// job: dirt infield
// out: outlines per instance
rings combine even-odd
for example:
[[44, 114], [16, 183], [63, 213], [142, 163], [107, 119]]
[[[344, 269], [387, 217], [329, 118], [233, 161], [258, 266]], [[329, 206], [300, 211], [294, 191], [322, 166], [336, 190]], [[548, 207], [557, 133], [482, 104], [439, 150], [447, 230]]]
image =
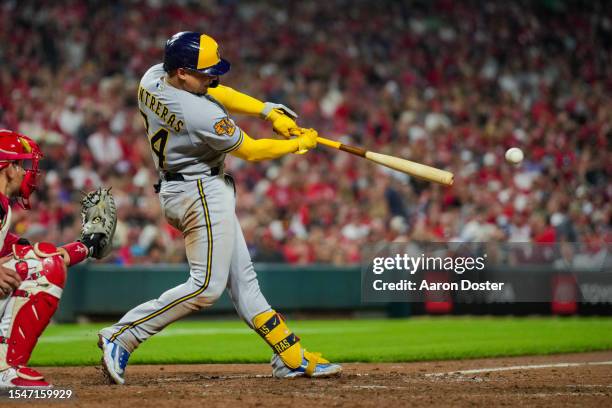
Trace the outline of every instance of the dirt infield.
[[[279, 380], [271, 378], [269, 366], [259, 364], [135, 366], [128, 367], [128, 386], [110, 386], [105, 384], [98, 368], [90, 367], [47, 368], [42, 370], [57, 388], [68, 388], [74, 390], [75, 398], [62, 402], [39, 401], [41, 405], [83, 407], [131, 406], [139, 408], [147, 406], [166, 407], [223, 407], [227, 406], [262, 407], [269, 406], [314, 407], [358, 406], [369, 407], [396, 406], [517, 406], [584, 406], [600, 407], [612, 405], [612, 351], [604, 352], [547, 356], [412, 363], [365, 364], [361, 363], [344, 364], [345, 372], [340, 378], [312, 380], [307, 379]], [[12, 401], [2, 396], [0, 403], [1, 407], [24, 406], [25, 401]], [[38, 405], [31, 399], [27, 404]], [[477, 370], [465, 372], [459, 370]]]

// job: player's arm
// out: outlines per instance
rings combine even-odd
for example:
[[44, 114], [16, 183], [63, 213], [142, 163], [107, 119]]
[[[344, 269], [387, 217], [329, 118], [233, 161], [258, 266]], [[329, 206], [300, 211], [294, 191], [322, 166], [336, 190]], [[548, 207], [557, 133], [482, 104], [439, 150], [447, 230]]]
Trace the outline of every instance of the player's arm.
[[301, 152], [309, 150], [315, 147], [317, 143], [316, 139], [318, 135], [314, 129], [300, 129], [296, 138], [287, 140], [265, 139], [254, 139], [250, 137], [243, 131], [243, 138], [242, 142], [235, 150], [231, 151], [231, 155], [247, 161], [259, 161], [275, 159], [290, 153]]
[[286, 138], [293, 136], [293, 131], [299, 127], [295, 121], [297, 114], [293, 111], [284, 105], [268, 102], [264, 102], [226, 86], [218, 85], [217, 87], [208, 89], [208, 93], [225, 107], [231, 114], [241, 114], [253, 116], [258, 116], [272, 123], [275, 132]]
[[[91, 254], [89, 248], [82, 242], [76, 241], [67, 244], [61, 247], [56, 247], [57, 251], [62, 257], [66, 266], [69, 267], [79, 263], [88, 258]], [[18, 236], [11, 232], [8, 232], [3, 246], [0, 252], [0, 256], [7, 256], [12, 257], [13, 249], [13, 245], [33, 245], [29, 241]]]
[[263, 112], [265, 105], [263, 102], [246, 94], [239, 92], [228, 86], [219, 85], [213, 88], [208, 88], [208, 94], [209, 94], [223, 105], [230, 113], [237, 114], [241, 114], [253, 116], [258, 116]]

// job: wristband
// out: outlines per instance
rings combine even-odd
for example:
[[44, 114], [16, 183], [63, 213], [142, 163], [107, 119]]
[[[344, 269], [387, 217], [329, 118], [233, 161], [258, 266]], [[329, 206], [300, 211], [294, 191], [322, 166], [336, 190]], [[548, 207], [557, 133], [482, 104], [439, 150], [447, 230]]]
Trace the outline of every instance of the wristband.
[[72, 266], [81, 262], [87, 258], [89, 254], [89, 249], [81, 242], [77, 241], [65, 245], [62, 247], [66, 252], [68, 256], [68, 266]]

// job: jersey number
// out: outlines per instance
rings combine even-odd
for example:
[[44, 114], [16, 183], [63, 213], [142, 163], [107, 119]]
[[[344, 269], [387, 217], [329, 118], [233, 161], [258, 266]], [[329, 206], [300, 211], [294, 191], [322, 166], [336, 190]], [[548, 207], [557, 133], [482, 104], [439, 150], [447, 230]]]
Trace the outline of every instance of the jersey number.
[[[169, 134], [169, 131], [161, 127], [154, 135], [150, 137], [150, 141], [151, 149], [158, 159], [158, 167], [163, 170], [165, 161], [165, 149]], [[145, 127], [148, 135], [149, 133], [149, 125], [147, 117], [145, 113], [141, 111], [141, 114], [144, 120]]]

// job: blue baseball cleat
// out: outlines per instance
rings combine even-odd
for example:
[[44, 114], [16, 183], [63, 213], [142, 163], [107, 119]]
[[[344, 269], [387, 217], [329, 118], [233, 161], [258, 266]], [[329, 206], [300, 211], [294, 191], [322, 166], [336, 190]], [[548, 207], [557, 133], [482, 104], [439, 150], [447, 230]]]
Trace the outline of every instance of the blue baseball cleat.
[[342, 365], [331, 363], [327, 360], [321, 357], [321, 353], [313, 353], [303, 350], [303, 356], [302, 363], [299, 368], [293, 369], [287, 367], [280, 357], [276, 354], [273, 355], [271, 362], [273, 370], [273, 377], [278, 378], [288, 378], [305, 377], [322, 378], [338, 376], [342, 373]]
[[122, 385], [125, 383], [124, 375], [130, 354], [129, 352], [116, 342], [112, 342], [99, 334], [99, 338], [98, 347], [102, 350], [103, 354], [101, 361], [104, 374], [108, 379], [117, 384]]

